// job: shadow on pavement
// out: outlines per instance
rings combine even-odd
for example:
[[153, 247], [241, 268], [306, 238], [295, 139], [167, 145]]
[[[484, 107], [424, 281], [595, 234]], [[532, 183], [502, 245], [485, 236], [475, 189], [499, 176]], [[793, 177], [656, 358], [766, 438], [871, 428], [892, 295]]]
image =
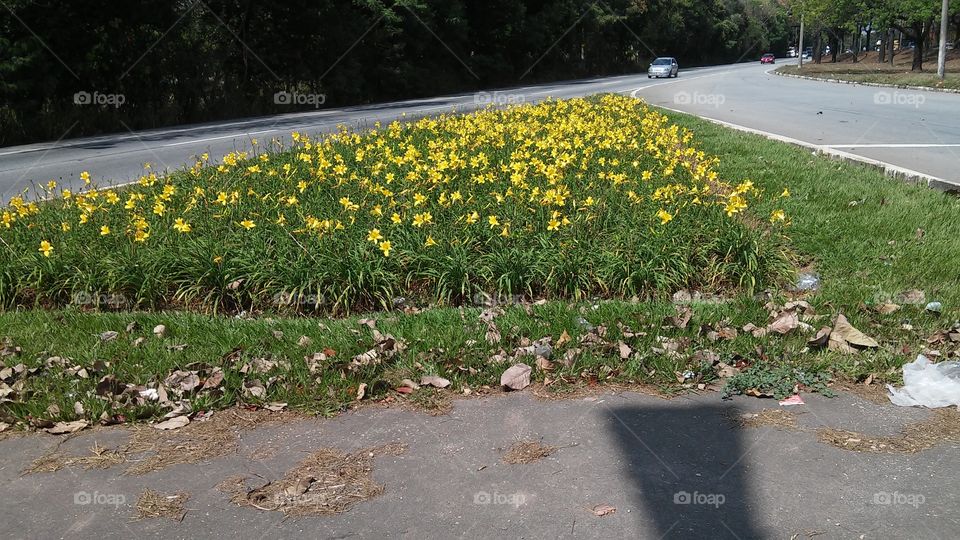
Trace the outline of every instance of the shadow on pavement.
[[732, 406], [702, 404], [695, 407], [678, 407], [674, 405], [663, 407], [620, 406], [608, 409], [607, 427], [612, 431], [625, 459], [625, 468], [634, 485], [633, 496], [640, 511], [637, 516], [644, 521], [639, 530], [649, 530], [652, 519], [657, 538], [717, 538], [744, 539], [761, 538], [765, 536], [752, 519], [758, 505], [752, 503], [748, 476], [744, 468], [749, 448], [744, 448], [738, 429], [731, 423], [738, 413]]

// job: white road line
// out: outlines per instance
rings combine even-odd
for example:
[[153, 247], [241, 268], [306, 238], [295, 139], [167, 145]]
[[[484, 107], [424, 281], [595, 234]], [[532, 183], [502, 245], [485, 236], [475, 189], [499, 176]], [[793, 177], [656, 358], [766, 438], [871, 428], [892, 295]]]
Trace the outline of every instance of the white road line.
[[729, 70], [716, 73], [712, 73], [693, 77], [678, 78], [671, 81], [662, 82], [650, 84], [633, 90], [630, 94], [631, 97], [636, 99], [638, 93], [649, 88], [690, 81], [723, 74], [731, 72]]
[[263, 130], [265, 131], [260, 131], [215, 137], [200, 139], [195, 139], [162, 145], [163, 148], [170, 147], [207, 142], [210, 141], [232, 138], [247, 137], [266, 133], [270, 133], [282, 130]]
[[900, 148], [904, 149], [915, 148], [945, 148], [960, 147], [960, 144], [922, 143], [903, 143], [899, 144], [895, 143], [880, 143], [876, 144], [850, 144], [846, 145], [842, 144], [838, 145], [823, 145], [827, 148], [850, 148], [857, 149], [880, 148], [888, 148], [895, 149]]

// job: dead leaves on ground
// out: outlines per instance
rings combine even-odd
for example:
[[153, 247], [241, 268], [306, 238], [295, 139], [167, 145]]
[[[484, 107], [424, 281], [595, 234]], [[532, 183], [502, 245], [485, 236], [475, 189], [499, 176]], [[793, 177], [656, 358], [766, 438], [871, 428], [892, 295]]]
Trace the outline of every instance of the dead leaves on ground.
[[265, 511], [277, 511], [290, 516], [329, 515], [342, 513], [356, 503], [371, 499], [383, 493], [385, 487], [372, 481], [374, 457], [386, 455], [399, 456], [407, 450], [400, 442], [387, 445], [348, 453], [330, 448], [319, 449], [288, 471], [281, 479], [269, 481], [259, 487], [251, 489], [247, 486], [247, 479], [243, 477], [228, 478], [217, 487], [222, 491], [231, 495], [231, 501], [240, 506], [251, 507]]
[[179, 492], [172, 495], [166, 495], [150, 489], [146, 489], [138, 498], [135, 509], [137, 510], [136, 519], [161, 518], [169, 518], [181, 523], [187, 512], [184, 505], [191, 496], [185, 492]]

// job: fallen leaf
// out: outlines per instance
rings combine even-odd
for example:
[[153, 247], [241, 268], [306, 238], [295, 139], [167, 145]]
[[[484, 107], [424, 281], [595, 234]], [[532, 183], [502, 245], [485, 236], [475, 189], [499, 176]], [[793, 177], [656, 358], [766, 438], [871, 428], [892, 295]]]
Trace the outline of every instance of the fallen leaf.
[[58, 434], [64, 434], [73, 433], [85, 428], [90, 424], [85, 420], [78, 420], [71, 422], [56, 422], [53, 427], [48, 428], [44, 430], [48, 433], [57, 435]]
[[556, 343], [556, 347], [560, 347], [567, 343], [571, 340], [571, 337], [566, 330], [564, 330], [558, 339]]
[[501, 334], [498, 328], [493, 322], [489, 322], [487, 331], [485, 337], [486, 341], [490, 344], [498, 344], [501, 340]]
[[795, 311], [785, 311], [766, 327], [767, 331], [785, 335], [797, 328], [799, 324], [799, 317]]
[[243, 392], [245, 397], [249, 397], [261, 399], [266, 396], [266, 389], [260, 381], [256, 380], [249, 380], [244, 382], [243, 387]]
[[358, 324], [363, 325], [365, 325], [371, 329], [375, 329], [376, 327], [376, 320], [372, 319], [365, 319], [367, 318], [358, 320]]
[[298, 339], [297, 344], [298, 346], [304, 348], [308, 347], [312, 345], [313, 341], [310, 337], [306, 336], [302, 336]]
[[182, 393], [193, 391], [196, 387], [200, 385], [200, 379], [196, 371], [188, 371], [178, 370], [170, 374], [164, 381], [164, 385]]
[[678, 309], [678, 315], [671, 317], [671, 323], [679, 329], [685, 329], [688, 325], [693, 313], [691, 307], [685, 307]]
[[808, 346], [816, 348], [821, 348], [827, 346], [830, 341], [830, 337], [832, 332], [832, 328], [828, 327], [822, 327], [818, 332], [816, 336], [807, 342]]
[[227, 286], [227, 290], [234, 291], [238, 290], [244, 282], [244, 281], [243, 277], [239, 279], [235, 280], [228, 284]]
[[598, 505], [592, 508], [593, 514], [598, 517], [602, 517], [616, 512], [616, 508], [612, 506], [608, 505]]
[[405, 394], [410, 394], [414, 392], [414, 389], [410, 387], [406, 386], [400, 386], [395, 389], [398, 393]]
[[554, 369], [554, 363], [547, 359], [541, 356], [536, 356], [536, 362], [537, 368], [543, 371], [550, 371]]
[[224, 379], [224, 371], [220, 368], [215, 368], [203, 383], [201, 390], [215, 389], [221, 385]]
[[629, 346], [621, 341], [622, 342], [618, 342], [619, 355], [621, 359], [629, 359], [633, 351]]
[[879, 314], [886, 315], [891, 314], [901, 309], [900, 305], [888, 302], [877, 306], [876, 305], [875, 309]]
[[356, 401], [359, 401], [363, 399], [366, 393], [367, 384], [365, 383], [360, 383], [356, 395]]
[[116, 340], [119, 334], [118, 332], [114, 331], [109, 331], [99, 334], [100, 342], [108, 342]]
[[277, 330], [273, 330], [272, 333], [273, 337], [278, 340], [282, 340], [284, 336], [284, 332]]
[[285, 402], [272, 402], [267, 404], [262, 408], [275, 412], [279, 412], [285, 409], [289, 404]]
[[167, 329], [166, 326], [161, 324], [154, 327], [153, 332], [154, 335], [160, 338], [161, 338], [165, 337], [167, 333]]
[[852, 326], [843, 314], [839, 314], [836, 321], [829, 338], [829, 349], [846, 353], [856, 353], [860, 349], [880, 347], [877, 342]]
[[529, 386], [532, 369], [528, 364], [516, 364], [504, 371], [500, 380], [501, 385], [514, 390], [521, 390]]
[[407, 387], [413, 390], [418, 390], [420, 387], [420, 385], [409, 379], [406, 379], [406, 378], [401, 381], [400, 386], [403, 387]]
[[739, 374], [740, 370], [735, 367], [722, 362], [717, 364], [717, 376], [720, 378], [728, 378], [733, 377]]
[[188, 416], [179, 416], [153, 425], [154, 428], [160, 430], [173, 430], [181, 428], [189, 424], [190, 420]]
[[445, 378], [434, 375], [429, 375], [421, 377], [420, 384], [424, 386], [432, 386], [438, 388], [446, 388], [450, 386], [451, 382]]
[[926, 303], [926, 298], [924, 290], [912, 289], [899, 294], [895, 299], [897, 303], [902, 304], [917, 305]]

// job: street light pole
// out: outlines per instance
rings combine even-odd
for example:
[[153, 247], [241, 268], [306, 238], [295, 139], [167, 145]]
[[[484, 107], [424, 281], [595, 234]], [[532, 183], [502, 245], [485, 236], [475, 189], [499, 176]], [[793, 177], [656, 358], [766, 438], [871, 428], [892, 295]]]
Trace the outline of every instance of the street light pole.
[[[798, 56], [799, 60], [799, 65], [798, 69], [802, 69], [803, 65], [804, 43], [804, 15], [805, 14], [801, 13], [800, 29], [799, 44]], [[949, 0], [944, 0], [945, 3]]]
[[938, 63], [938, 76], [941, 80], [945, 78], [946, 48], [946, 43], [948, 30], [949, 0], [943, 0], [942, 5], [941, 24], [939, 50]]

